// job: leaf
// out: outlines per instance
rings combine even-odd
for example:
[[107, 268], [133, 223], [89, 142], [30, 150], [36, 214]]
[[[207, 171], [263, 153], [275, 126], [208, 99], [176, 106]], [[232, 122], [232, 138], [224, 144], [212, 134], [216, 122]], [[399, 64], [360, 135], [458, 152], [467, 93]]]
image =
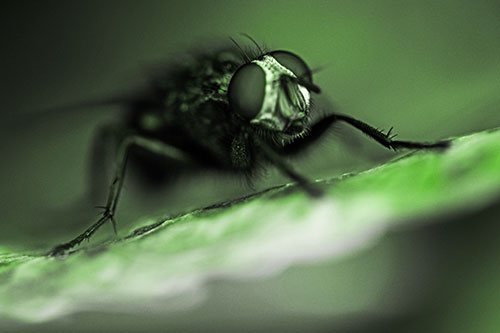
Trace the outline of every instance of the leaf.
[[[374, 169], [333, 179], [317, 181], [318, 186], [324, 187], [327, 193], [324, 199], [310, 199], [294, 185], [284, 185], [244, 198], [197, 210], [174, 218], [163, 220], [144, 219], [136, 224], [145, 226], [132, 231], [127, 237], [97, 246], [85, 248], [63, 259], [48, 258], [42, 255], [27, 255], [11, 253], [5, 248], [0, 251], [0, 315], [31, 323], [56, 319], [75, 312], [96, 311], [126, 313], [168, 313], [198, 304], [209, 295], [211, 285], [217, 281], [224, 281], [221, 288], [231, 288], [229, 281], [264, 281], [293, 266], [316, 265], [322, 261], [342, 258], [348, 262], [351, 253], [372, 247], [388, 231], [403, 225], [416, 225], [471, 211], [477, 211], [500, 198], [500, 130], [496, 129], [454, 139], [451, 148], [444, 152], [421, 151], [408, 153]], [[306, 294], [311, 287], [305, 279], [301, 287]], [[339, 291], [350, 282], [349, 278], [338, 284]], [[322, 304], [322, 300], [317, 298], [313, 304]], [[354, 308], [360, 310], [365, 306], [357, 304]]]

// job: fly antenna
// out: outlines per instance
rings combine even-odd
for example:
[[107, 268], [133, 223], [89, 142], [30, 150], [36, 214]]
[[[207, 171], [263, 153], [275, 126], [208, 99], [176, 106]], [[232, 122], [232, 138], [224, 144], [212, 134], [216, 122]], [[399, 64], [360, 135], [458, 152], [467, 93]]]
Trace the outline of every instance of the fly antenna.
[[251, 60], [241, 47], [232, 37], [229, 37], [229, 38], [232, 42], [240, 51], [242, 55], [246, 60], [247, 62], [251, 62]]
[[239, 33], [243, 36], [247, 38], [256, 46], [259, 51], [261, 55], [265, 53], [264, 52], [263, 50], [257, 42], [249, 35], [245, 33]]
[[314, 74], [324, 70], [325, 68], [325, 66], [319, 66], [321, 67], [316, 67], [311, 69], [310, 72], [311, 70], [311, 74]]

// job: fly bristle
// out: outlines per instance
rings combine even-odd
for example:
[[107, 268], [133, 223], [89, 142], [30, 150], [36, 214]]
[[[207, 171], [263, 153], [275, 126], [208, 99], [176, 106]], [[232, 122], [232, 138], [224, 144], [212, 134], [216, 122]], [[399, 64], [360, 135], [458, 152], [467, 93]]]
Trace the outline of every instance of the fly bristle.
[[255, 48], [247, 47], [242, 47], [236, 40], [231, 37], [229, 37], [232, 43], [236, 46], [240, 53], [240, 55], [245, 63], [249, 63], [254, 60], [259, 58], [268, 52], [266, 47], [264, 47], [260, 45], [249, 35], [245, 33], [243, 33], [239, 34], [245, 37], [251, 41], [255, 46]]
[[229, 37], [229, 38], [233, 44], [237, 47], [240, 52], [240, 55], [245, 63], [249, 63], [251, 62], [251, 58], [249, 56], [237, 42], [231, 37]]
[[260, 53], [260, 55], [263, 55], [264, 53], [264, 51], [258, 43], [249, 35], [245, 33], [241, 33], [241, 35], [249, 39], [257, 48], [257, 49]]

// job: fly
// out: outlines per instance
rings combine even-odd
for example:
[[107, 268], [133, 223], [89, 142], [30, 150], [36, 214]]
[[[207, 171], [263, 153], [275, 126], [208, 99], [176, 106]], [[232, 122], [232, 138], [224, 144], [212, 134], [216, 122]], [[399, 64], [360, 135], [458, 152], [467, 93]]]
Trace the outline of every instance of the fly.
[[57, 246], [48, 254], [57, 255], [65, 253], [91, 237], [102, 225], [111, 222], [116, 234], [115, 214], [124, 179], [126, 166], [134, 156], [135, 163], [151, 165], [162, 159], [161, 167], [148, 174], [153, 178], [161, 177], [170, 166], [176, 164], [187, 168], [198, 167], [242, 175], [250, 179], [256, 176], [260, 169], [272, 166], [296, 183], [311, 197], [320, 197], [323, 193], [285, 159], [299, 154], [310, 147], [330, 129], [334, 123], [343, 122], [355, 128], [388, 149], [442, 149], [449, 146], [448, 140], [431, 143], [394, 140], [391, 129], [386, 133], [350, 116], [334, 113], [330, 113], [317, 120], [312, 121], [315, 110], [312, 103], [313, 96], [320, 93], [320, 89], [313, 81], [312, 71], [303, 59], [296, 54], [285, 50], [265, 51], [254, 40], [247, 36], [258, 48], [252, 52], [244, 50], [233, 40], [234, 46], [202, 55], [195, 61], [175, 69], [163, 72], [151, 79], [150, 89], [125, 100], [111, 101], [124, 105], [128, 110], [124, 122], [104, 129], [102, 137], [112, 136], [118, 141], [115, 168], [101, 218], [85, 231], [69, 242]]

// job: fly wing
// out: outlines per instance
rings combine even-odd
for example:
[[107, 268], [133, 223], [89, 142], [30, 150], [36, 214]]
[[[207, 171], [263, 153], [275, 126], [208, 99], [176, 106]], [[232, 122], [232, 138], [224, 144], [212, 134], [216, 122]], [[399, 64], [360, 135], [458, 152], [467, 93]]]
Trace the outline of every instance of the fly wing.
[[145, 89], [138, 89], [128, 93], [117, 94], [116, 96], [92, 99], [87, 101], [77, 102], [69, 104], [47, 108], [5, 118], [1, 119], [2, 127], [7, 126], [11, 129], [20, 128], [32, 124], [36, 124], [42, 121], [47, 121], [48, 118], [53, 119], [59, 117], [68, 112], [86, 110], [96, 110], [102, 107], [113, 107], [111, 106], [128, 107], [146, 100], [149, 92]]

